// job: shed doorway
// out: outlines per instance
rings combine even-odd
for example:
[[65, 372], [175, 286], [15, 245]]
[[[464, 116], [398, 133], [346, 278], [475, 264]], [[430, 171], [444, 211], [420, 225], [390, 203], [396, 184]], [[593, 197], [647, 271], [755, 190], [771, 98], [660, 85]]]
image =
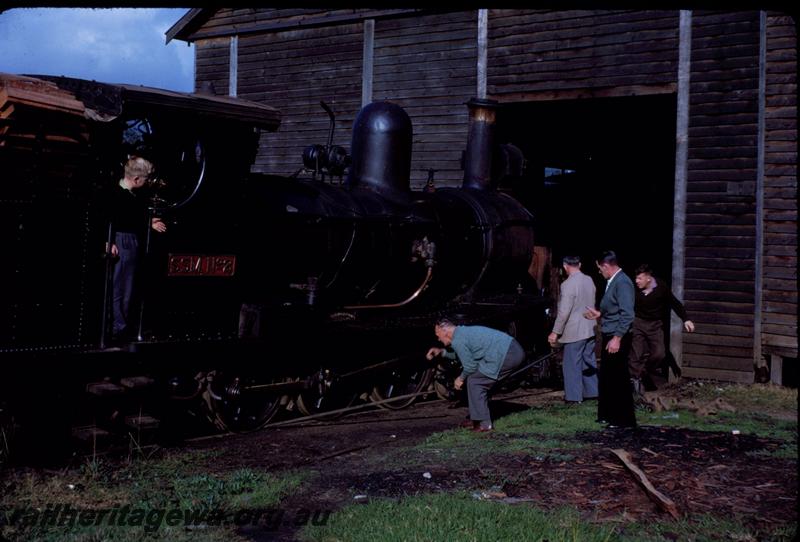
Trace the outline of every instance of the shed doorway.
[[536, 244], [550, 247], [554, 268], [565, 254], [579, 254], [584, 262], [583, 269], [601, 285], [602, 281], [592, 262], [599, 251], [610, 249], [616, 251], [623, 269], [634, 279], [634, 269], [641, 263], [650, 263], [657, 275], [670, 282], [672, 271], [672, 251], [676, 115], [676, 98], [674, 94], [513, 103], [504, 104], [497, 112], [497, 143], [511, 143], [522, 151], [526, 161], [522, 177], [509, 177], [501, 187], [509, 190], [530, 209], [536, 222]]

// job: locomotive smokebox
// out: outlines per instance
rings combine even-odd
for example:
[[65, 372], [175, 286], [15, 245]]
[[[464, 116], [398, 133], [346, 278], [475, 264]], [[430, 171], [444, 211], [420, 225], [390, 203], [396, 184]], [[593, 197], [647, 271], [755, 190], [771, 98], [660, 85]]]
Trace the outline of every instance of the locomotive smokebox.
[[469, 127], [466, 153], [464, 159], [464, 173], [463, 188], [468, 188], [484, 190], [491, 188], [492, 157], [495, 135], [496, 111], [499, 105], [497, 101], [493, 100], [472, 98], [467, 104], [469, 111]]
[[386, 196], [390, 196], [410, 192], [410, 180], [412, 133], [412, 126], [410, 118], [400, 106], [388, 102], [378, 101], [363, 107], [355, 119], [351, 146], [352, 160], [348, 182], [349, 187], [364, 186]]

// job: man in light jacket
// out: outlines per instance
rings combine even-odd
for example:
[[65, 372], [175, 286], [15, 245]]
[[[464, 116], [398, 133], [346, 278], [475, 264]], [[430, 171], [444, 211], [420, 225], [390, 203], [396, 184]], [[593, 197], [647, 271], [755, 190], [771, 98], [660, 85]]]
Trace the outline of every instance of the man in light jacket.
[[561, 286], [556, 320], [551, 333], [548, 337], [549, 344], [554, 347], [561, 342], [564, 346], [562, 368], [564, 384], [564, 398], [566, 403], [579, 403], [584, 399], [596, 399], [598, 394], [597, 364], [595, 353], [595, 322], [582, 317], [587, 307], [594, 307], [596, 289], [593, 280], [581, 271], [581, 262], [579, 256], [565, 256], [562, 260], [563, 267], [568, 276]]

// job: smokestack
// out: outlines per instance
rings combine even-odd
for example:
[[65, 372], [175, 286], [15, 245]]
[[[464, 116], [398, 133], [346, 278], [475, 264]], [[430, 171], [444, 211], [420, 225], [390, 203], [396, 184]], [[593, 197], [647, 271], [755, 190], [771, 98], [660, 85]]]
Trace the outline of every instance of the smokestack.
[[467, 104], [469, 111], [469, 125], [467, 145], [464, 162], [464, 179], [461, 187], [482, 190], [487, 190], [491, 188], [492, 152], [494, 146], [496, 114], [496, 109], [500, 106], [496, 100], [472, 98]]

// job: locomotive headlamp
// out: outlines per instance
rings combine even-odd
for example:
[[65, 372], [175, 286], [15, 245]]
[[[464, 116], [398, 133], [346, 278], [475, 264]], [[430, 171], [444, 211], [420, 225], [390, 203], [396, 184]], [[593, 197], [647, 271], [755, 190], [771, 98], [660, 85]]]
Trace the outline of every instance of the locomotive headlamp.
[[343, 175], [345, 169], [350, 163], [350, 157], [344, 147], [335, 145], [327, 149], [326, 166], [330, 175], [335, 175], [339, 176]]
[[316, 144], [308, 146], [304, 149], [302, 157], [303, 163], [306, 168], [314, 171], [315, 173], [321, 171], [321, 169], [327, 165], [327, 157], [325, 152], [325, 148], [323, 145]]

